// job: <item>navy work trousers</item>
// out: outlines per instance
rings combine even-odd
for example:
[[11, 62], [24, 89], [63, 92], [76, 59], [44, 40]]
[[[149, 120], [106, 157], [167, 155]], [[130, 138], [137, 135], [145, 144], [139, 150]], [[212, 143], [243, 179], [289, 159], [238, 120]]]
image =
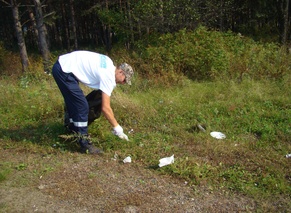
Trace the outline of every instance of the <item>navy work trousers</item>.
[[61, 67], [58, 61], [54, 65], [52, 69], [52, 74], [64, 98], [65, 104], [70, 118], [70, 122], [74, 124], [71, 130], [79, 134], [86, 135], [88, 134], [88, 118], [89, 108], [88, 103], [81, 88], [80, 88], [78, 79], [71, 73], [67, 73], [63, 72]]

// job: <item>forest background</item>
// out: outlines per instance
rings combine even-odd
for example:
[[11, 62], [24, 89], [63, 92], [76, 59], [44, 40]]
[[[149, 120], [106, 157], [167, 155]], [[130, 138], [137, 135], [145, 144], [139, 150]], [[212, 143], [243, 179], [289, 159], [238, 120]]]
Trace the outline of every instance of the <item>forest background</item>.
[[114, 47], [129, 50], [143, 50], [148, 44], [155, 45], [159, 36], [169, 33], [171, 34], [183, 29], [191, 32], [201, 25], [211, 30], [217, 30], [221, 32], [234, 32], [240, 35], [250, 37], [257, 41], [277, 43], [287, 47], [290, 40], [290, 7], [289, 0], [266, 0], [246, 1], [224, 0], [175, 0], [164, 1], [147, 0], [143, 1], [135, 0], [114, 0], [96, 1], [72, 0], [68, 1], [56, 0], [48, 0], [44, 1], [36, 0], [19, 1], [15, 0], [8, 1], [0, 0], [1, 9], [0, 34], [3, 48], [10, 50], [17, 50], [17, 43], [19, 49], [23, 71], [29, 67], [29, 54], [38, 53], [43, 57], [44, 70], [49, 72], [52, 58], [51, 52], [56, 50], [62, 52], [67, 52], [79, 49], [97, 49], [101, 52], [108, 54]]

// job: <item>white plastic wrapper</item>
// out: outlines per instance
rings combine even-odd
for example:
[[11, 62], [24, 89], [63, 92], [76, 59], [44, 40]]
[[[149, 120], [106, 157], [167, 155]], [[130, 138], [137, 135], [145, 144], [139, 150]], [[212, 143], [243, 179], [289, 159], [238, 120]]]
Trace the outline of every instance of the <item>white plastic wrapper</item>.
[[129, 156], [127, 157], [122, 161], [125, 163], [131, 163], [131, 157]]
[[226, 137], [223, 133], [219, 132], [211, 132], [210, 135], [215, 138], [218, 139], [225, 139]]
[[174, 155], [170, 156], [172, 157], [166, 157], [159, 160], [159, 167], [161, 167], [174, 163]]

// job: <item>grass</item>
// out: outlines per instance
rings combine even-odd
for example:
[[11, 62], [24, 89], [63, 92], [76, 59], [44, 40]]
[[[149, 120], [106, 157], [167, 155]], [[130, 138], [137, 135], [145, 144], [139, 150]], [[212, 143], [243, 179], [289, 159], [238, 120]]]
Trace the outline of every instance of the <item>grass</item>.
[[[131, 156], [136, 163], [158, 172], [187, 180], [193, 187], [202, 185], [214, 190], [225, 190], [241, 193], [253, 198], [259, 203], [265, 199], [272, 200], [276, 196], [283, 196], [290, 200], [291, 189], [290, 178], [290, 160], [284, 156], [291, 152], [291, 130], [290, 126], [291, 102], [291, 94], [288, 81], [254, 81], [248, 80], [238, 83], [232, 81], [199, 83], [191, 81], [185, 79], [182, 85], [167, 88], [157, 87], [139, 90], [139, 82], [131, 87], [118, 87], [112, 97], [112, 104], [116, 117], [130, 138], [129, 142], [121, 141], [111, 134], [111, 128], [106, 120], [102, 117], [90, 126], [89, 130], [95, 144], [103, 148], [107, 154], [112, 156], [116, 152], [122, 157]], [[23, 146], [36, 152], [69, 152], [78, 150], [77, 144], [64, 142], [57, 136], [65, 132], [62, 126], [63, 112], [62, 97], [51, 77], [38, 81], [26, 77], [17, 80], [1, 79], [0, 84], [0, 96], [2, 97], [0, 107], [0, 132], [3, 149], [12, 149], [16, 147]], [[10, 166], [8, 162], [1, 164], [0, 181], [4, 181], [9, 175], [12, 170], [22, 171], [29, 168], [29, 164], [25, 162], [18, 162]], [[175, 154], [175, 163], [157, 170], [158, 159]], [[219, 131], [226, 134], [226, 139], [222, 140], [213, 139], [210, 135], [210, 131]], [[43, 164], [36, 173], [39, 177], [42, 173], [52, 171], [53, 167]], [[199, 131], [197, 124], [204, 125], [206, 132]]]
[[[151, 135], [143, 140], [147, 150], [142, 157], [146, 159], [149, 151], [155, 160], [163, 155], [176, 154], [177, 158], [176, 164], [166, 168], [165, 172], [189, 179], [195, 184], [208, 183], [219, 188], [223, 187], [255, 196], [270, 195], [276, 193], [290, 193], [290, 181], [288, 175], [288, 159], [283, 158], [290, 150], [290, 110], [288, 89], [283, 91], [280, 85], [263, 83], [255, 82], [246, 82], [239, 85], [232, 82], [226, 83], [216, 83], [191, 84], [183, 88], [175, 88], [164, 91], [157, 92], [154, 98], [149, 91], [149, 97], [146, 98], [149, 105], [143, 106], [143, 111], [147, 112], [146, 108], [150, 110], [153, 106], [155, 110], [153, 114], [139, 121], [141, 125], [146, 126], [144, 131]], [[209, 131], [221, 131], [227, 135], [227, 140], [218, 141], [209, 137]], [[195, 132], [195, 126], [197, 122], [202, 123], [207, 127], [207, 133]], [[150, 158], [147, 162], [152, 163]]]

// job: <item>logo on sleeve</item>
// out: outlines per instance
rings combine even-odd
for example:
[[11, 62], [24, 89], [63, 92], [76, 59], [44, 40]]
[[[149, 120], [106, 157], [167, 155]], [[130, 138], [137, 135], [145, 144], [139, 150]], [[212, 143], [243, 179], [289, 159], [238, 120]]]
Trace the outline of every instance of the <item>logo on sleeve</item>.
[[101, 68], [107, 68], [106, 57], [105, 55], [101, 55], [100, 58], [101, 56], [100, 64]]

